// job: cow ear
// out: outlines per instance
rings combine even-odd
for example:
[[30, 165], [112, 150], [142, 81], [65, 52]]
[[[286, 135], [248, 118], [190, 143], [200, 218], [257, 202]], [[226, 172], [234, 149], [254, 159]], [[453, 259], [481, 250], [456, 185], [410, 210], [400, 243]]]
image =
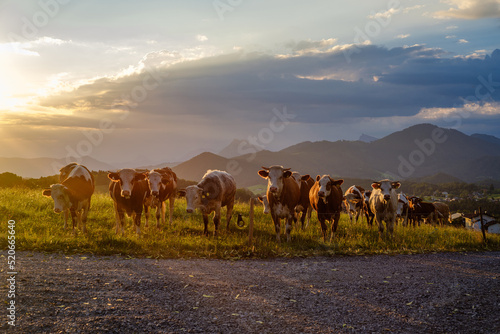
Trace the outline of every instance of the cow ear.
[[394, 182], [392, 182], [392, 188], [396, 189], [400, 187], [401, 185], [402, 184], [398, 181]]
[[320, 177], [322, 176], [318, 175], [317, 174], [316, 181], [318, 181], [322, 178]]
[[258, 173], [262, 178], [267, 178], [269, 174], [269, 171], [263, 170], [259, 170]]
[[185, 197], [186, 195], [186, 190], [184, 189], [179, 189], [177, 193], [178, 197]]
[[145, 180], [147, 176], [147, 173], [142, 173], [136, 172], [135, 176], [134, 177], [134, 178], [136, 181]]
[[379, 189], [381, 184], [378, 182], [373, 182], [371, 185], [373, 189]]
[[164, 185], [167, 185], [169, 183], [169, 179], [167, 178], [162, 178], [161, 181]]
[[307, 175], [303, 175], [301, 178], [301, 180], [306, 181], [310, 179], [311, 178], [309, 174], [305, 174]]
[[120, 178], [119, 173], [114, 172], [110, 172], [109, 174], [108, 172], [108, 178], [115, 182], [119, 181]]
[[283, 174], [284, 178], [287, 178], [291, 176], [292, 174], [292, 172], [288, 170], [286, 171], [284, 171]]
[[263, 196], [258, 196], [257, 199], [261, 202], [263, 202]]
[[51, 190], [50, 188], [48, 189], [44, 189], [42, 193], [43, 196], [47, 197], [51, 197]]
[[342, 185], [344, 181], [343, 179], [338, 179], [340, 180], [333, 181], [333, 184], [338, 186]]

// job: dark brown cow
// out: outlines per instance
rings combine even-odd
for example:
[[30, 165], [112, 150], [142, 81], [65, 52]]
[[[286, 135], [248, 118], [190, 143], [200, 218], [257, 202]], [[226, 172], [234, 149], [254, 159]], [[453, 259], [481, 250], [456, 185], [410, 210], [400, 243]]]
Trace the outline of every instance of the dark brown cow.
[[290, 233], [292, 228], [292, 224], [296, 219], [295, 208], [299, 202], [300, 198], [300, 189], [298, 184], [291, 176], [290, 168], [284, 168], [281, 166], [273, 166], [269, 167], [262, 167], [263, 169], [258, 171], [258, 174], [263, 178], [268, 179], [267, 198], [272, 219], [275, 226], [276, 238], [277, 242], [281, 241], [280, 235], [281, 231], [281, 218], [286, 218], [286, 231], [287, 241], [290, 242]]
[[[147, 198], [147, 205], [151, 208], [156, 208], [157, 229], [160, 227], [160, 216], [163, 225], [165, 225], [165, 217], [166, 205], [165, 201], [169, 199], [169, 224], [172, 225], [175, 198], [177, 194], [177, 175], [168, 167], [160, 169], [154, 169], [147, 173], [147, 179], [149, 187], [149, 192]], [[149, 210], [146, 210], [146, 227], [148, 227], [149, 217]]]
[[372, 191], [370, 190], [366, 190], [364, 194], [364, 203], [365, 201], [364, 213], [368, 223], [369, 226], [373, 225], [373, 221], [375, 216], [373, 212], [370, 209], [369, 201]]
[[340, 187], [344, 181], [343, 179], [335, 180], [328, 175], [322, 175], [324, 176], [317, 175], [315, 184], [310, 188], [309, 198], [313, 209], [317, 211], [318, 219], [321, 225], [324, 240], [326, 243], [327, 231], [327, 226], [325, 221], [332, 221], [331, 229], [330, 242], [333, 236], [336, 231], [340, 217], [340, 213], [342, 209], [343, 195], [342, 189]]
[[50, 188], [43, 191], [43, 195], [47, 197], [52, 197], [54, 201], [54, 212], [59, 213], [64, 211], [64, 229], [67, 228], [68, 215], [71, 214], [72, 222], [74, 232], [75, 224], [81, 226], [83, 232], [86, 233], [86, 224], [88, 212], [90, 207], [91, 197], [95, 188], [94, 178], [90, 171], [84, 166], [76, 163], [72, 163], [60, 169], [60, 183], [51, 185]]
[[116, 217], [116, 235], [121, 231], [122, 235], [124, 234], [124, 224], [125, 214], [133, 218], [137, 234], [140, 235], [140, 225], [143, 207], [147, 210], [149, 210], [145, 204], [146, 196], [149, 190], [145, 173], [138, 172], [133, 169], [122, 169], [117, 172], [109, 172], [108, 177], [111, 181], [109, 185], [109, 193], [114, 202], [114, 205]]
[[[309, 192], [315, 181], [307, 174], [302, 176], [297, 172], [293, 172], [291, 176], [295, 179], [299, 186], [300, 192], [300, 197], [299, 202], [294, 210], [298, 213], [296, 214], [301, 213], [301, 218], [300, 216], [302, 230], [305, 230], [309, 225], [312, 212], [312, 207], [310, 203], [309, 196]], [[307, 217], [307, 223], [305, 221]]]
[[419, 227], [421, 222], [424, 219], [434, 220], [432, 218], [437, 216], [436, 208], [432, 203], [428, 202], [424, 202], [421, 198], [414, 196], [409, 198], [409, 208], [410, 206], [409, 216], [414, 227], [417, 223]]
[[215, 211], [213, 220], [215, 225], [214, 234], [217, 236], [221, 213], [221, 208], [225, 206], [227, 207], [226, 219], [228, 232], [234, 204], [236, 191], [236, 183], [233, 177], [228, 173], [224, 171], [212, 170], [208, 170], [200, 182], [196, 185], [189, 186], [179, 192], [186, 197], [187, 204], [186, 211], [192, 214], [196, 209], [200, 210], [203, 216], [204, 228], [204, 234], [208, 236], [208, 214]]
[[445, 203], [439, 202], [433, 202], [434, 207], [435, 206], [437, 214], [437, 220], [439, 221], [440, 225], [444, 225], [446, 223], [452, 224], [451, 218], [449, 206]]

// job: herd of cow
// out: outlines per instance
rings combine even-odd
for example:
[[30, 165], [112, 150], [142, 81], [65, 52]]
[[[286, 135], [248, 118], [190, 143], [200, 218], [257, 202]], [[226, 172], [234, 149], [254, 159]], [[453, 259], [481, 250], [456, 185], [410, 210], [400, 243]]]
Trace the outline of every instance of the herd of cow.
[[[366, 191], [360, 186], [350, 186], [344, 194], [341, 188], [343, 179], [336, 180], [328, 175], [317, 176], [315, 180], [308, 175], [301, 175], [281, 166], [272, 166], [258, 171], [259, 175], [268, 181], [266, 196], [259, 196], [259, 200], [264, 204], [264, 213], [270, 213], [275, 228], [277, 241], [280, 242], [281, 226], [281, 219], [285, 219], [285, 229], [288, 242], [293, 224], [301, 212], [302, 229], [306, 228], [310, 221], [312, 211], [315, 210], [322, 229], [323, 239], [327, 240], [328, 229], [326, 221], [330, 222], [330, 241], [336, 232], [341, 212], [345, 211], [350, 215], [350, 221], [357, 220], [361, 214], [365, 216], [368, 224], [372, 225], [374, 220], [378, 225], [380, 236], [384, 231], [384, 222], [391, 237], [398, 217], [403, 217], [404, 224], [420, 224], [421, 219], [440, 220], [449, 220], [449, 209], [446, 204], [437, 202], [433, 203], [424, 202], [418, 197], [408, 197], [395, 191], [400, 187], [400, 183], [387, 180], [372, 183], [372, 191]], [[169, 200], [169, 223], [172, 224], [175, 198], [183, 195], [186, 199], [186, 212], [191, 213], [198, 209], [202, 213], [204, 225], [204, 234], [208, 236], [208, 215], [214, 211], [214, 234], [217, 234], [222, 207], [227, 207], [226, 220], [228, 231], [234, 205], [236, 190], [236, 181], [227, 171], [209, 170], [198, 184], [177, 190], [177, 176], [169, 167], [143, 172], [132, 169], [122, 169], [116, 172], [109, 172], [109, 194], [113, 200], [116, 219], [116, 233], [124, 235], [124, 225], [125, 215], [132, 217], [138, 235], [140, 232], [140, 226], [143, 210], [145, 214], [145, 226], [148, 227], [151, 208], [155, 209], [157, 225], [165, 224], [166, 201]], [[68, 219], [71, 214], [73, 226], [79, 225], [86, 234], [86, 222], [92, 195], [95, 189], [95, 183], [92, 173], [84, 166], [74, 162], [60, 169], [60, 183], [52, 185], [43, 191], [43, 195], [52, 198], [54, 202], [54, 213], [64, 213], [64, 227], [67, 228]]]

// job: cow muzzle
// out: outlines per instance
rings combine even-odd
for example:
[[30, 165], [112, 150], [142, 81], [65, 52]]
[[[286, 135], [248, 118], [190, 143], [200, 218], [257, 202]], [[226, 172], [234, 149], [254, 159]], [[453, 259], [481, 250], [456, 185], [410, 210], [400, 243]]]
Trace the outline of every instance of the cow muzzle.
[[157, 191], [153, 191], [152, 194], [154, 197], [159, 197], [159, 192]]
[[54, 208], [54, 212], [57, 213], [61, 213], [62, 211], [62, 210], [58, 208]]
[[131, 198], [130, 197], [130, 191], [122, 191], [121, 194], [121, 196], [126, 198], [127, 199]]
[[188, 208], [187, 210], [186, 208], [186, 212], [189, 213], [193, 213], [193, 209]]
[[384, 199], [385, 201], [389, 201], [391, 197], [390, 195], [384, 195]]
[[271, 187], [270, 186], [269, 191], [272, 193], [277, 193], [278, 190], [277, 187], [273, 187], [275, 186]]

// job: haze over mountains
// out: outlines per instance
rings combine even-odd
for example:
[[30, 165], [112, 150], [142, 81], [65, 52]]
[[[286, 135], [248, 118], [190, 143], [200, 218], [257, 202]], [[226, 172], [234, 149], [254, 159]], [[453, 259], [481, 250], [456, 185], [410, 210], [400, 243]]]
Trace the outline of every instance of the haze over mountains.
[[[291, 168], [303, 174], [329, 174], [337, 178], [356, 178], [377, 180], [383, 178], [403, 180], [421, 178], [439, 174], [471, 183], [487, 179], [500, 180], [500, 139], [489, 135], [475, 134], [470, 136], [453, 129], [445, 129], [429, 124], [419, 124], [372, 141], [335, 141], [303, 142], [276, 152], [272, 152], [254, 147], [245, 142], [236, 140], [218, 154], [204, 152], [184, 162], [174, 165], [173, 169], [181, 179], [199, 180], [208, 169], [226, 170], [234, 176], [239, 188], [266, 183], [257, 173], [261, 166], [280, 165]], [[38, 159], [0, 158], [0, 172], [9, 171], [25, 177], [36, 177], [56, 174], [53, 167], [64, 162], [63, 159], [42, 158]], [[81, 162], [93, 170], [109, 170], [119, 168], [145, 166], [113, 166], [87, 157]], [[239, 155], [244, 144], [247, 154]], [[161, 167], [170, 164], [166, 163], [149, 167]]]

